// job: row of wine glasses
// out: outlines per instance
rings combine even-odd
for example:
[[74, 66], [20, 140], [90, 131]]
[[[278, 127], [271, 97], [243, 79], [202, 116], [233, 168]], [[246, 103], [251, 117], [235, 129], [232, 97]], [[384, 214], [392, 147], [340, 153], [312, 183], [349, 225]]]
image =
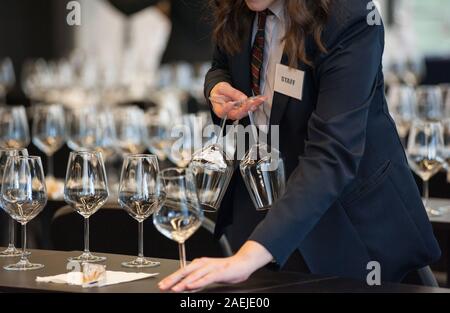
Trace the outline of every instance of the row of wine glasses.
[[450, 118], [450, 85], [430, 86], [420, 86], [416, 88], [406, 85], [395, 85], [390, 88], [387, 98], [390, 112], [396, 124], [399, 135], [405, 145], [413, 120], [417, 119], [437, 121]]
[[[145, 258], [143, 251], [143, 221], [154, 213], [153, 222], [156, 227], [162, 234], [179, 243], [180, 247], [180, 265], [185, 267], [186, 259], [184, 243], [201, 225], [203, 218], [203, 213], [199, 204], [194, 180], [189, 170], [172, 168], [160, 173], [157, 158], [153, 155], [128, 155], [124, 161], [121, 174], [119, 204], [139, 223], [139, 251], [138, 256], [135, 260], [122, 263], [126, 267], [150, 267], [159, 265], [159, 263]], [[45, 265], [32, 263], [27, 259], [26, 246], [26, 225], [42, 211], [47, 201], [45, 179], [40, 158], [31, 156], [19, 155], [19, 151], [15, 151], [7, 158], [1, 188], [1, 206], [12, 218], [22, 224], [23, 238], [21, 258], [18, 263], [5, 266], [5, 270], [33, 270], [41, 268]], [[93, 255], [89, 249], [89, 217], [100, 209], [108, 198], [107, 180], [101, 153], [85, 151], [81, 152], [71, 152], [68, 165], [65, 187], [65, 201], [85, 219], [85, 250], [80, 256], [70, 258], [69, 261], [88, 262], [99, 262], [104, 261], [105, 257]], [[15, 249], [13, 245], [8, 248]]]
[[[47, 155], [48, 165], [48, 176], [53, 178], [53, 164], [52, 157], [56, 151], [60, 149], [65, 141], [65, 125], [64, 110], [61, 105], [37, 105], [33, 107], [33, 112], [32, 139], [34, 144]], [[23, 106], [0, 106], [0, 147], [16, 149], [26, 148], [30, 142], [29, 128], [26, 111]]]
[[388, 101], [390, 112], [396, 124], [400, 138], [405, 147], [411, 169], [423, 180], [423, 189], [424, 201], [427, 211], [430, 216], [438, 216], [448, 211], [448, 208], [431, 208], [428, 201], [429, 195], [429, 180], [441, 170], [445, 170], [450, 173], [447, 161], [449, 157], [448, 153], [450, 146], [450, 86], [446, 85], [432, 86], [420, 86], [416, 88], [405, 85], [400, 85], [396, 86], [392, 86], [388, 94]]

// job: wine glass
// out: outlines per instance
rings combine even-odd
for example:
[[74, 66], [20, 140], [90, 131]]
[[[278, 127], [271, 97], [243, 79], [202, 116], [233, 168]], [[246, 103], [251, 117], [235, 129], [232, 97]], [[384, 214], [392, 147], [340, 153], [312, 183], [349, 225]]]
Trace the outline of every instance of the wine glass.
[[82, 107], [73, 109], [68, 113], [67, 122], [68, 120], [67, 132], [68, 134], [67, 143], [70, 148], [75, 151], [86, 150], [93, 146], [95, 141], [95, 133], [96, 117], [97, 113], [95, 108], [91, 107]]
[[[234, 169], [233, 159], [228, 156], [226, 152], [223, 144], [219, 141], [222, 136], [227, 119], [225, 115], [221, 122], [219, 133], [216, 134], [214, 142], [195, 152], [192, 156], [189, 164], [189, 168], [195, 180], [198, 193], [199, 200], [204, 211], [211, 212], [215, 212], [219, 209], [221, 202], [233, 175]], [[219, 102], [219, 98], [214, 100]]]
[[14, 271], [36, 270], [45, 267], [41, 264], [30, 263], [27, 257], [26, 250], [26, 229], [27, 223], [38, 215], [43, 209], [47, 202], [47, 193], [44, 174], [40, 157], [28, 156], [15, 156], [9, 158], [6, 165], [2, 185], [2, 207], [11, 217], [22, 225], [22, 256], [18, 263], [5, 266], [4, 269]]
[[430, 122], [419, 120], [415, 120], [412, 125], [407, 147], [408, 160], [411, 168], [423, 181], [424, 204], [428, 214], [434, 216], [438, 216], [442, 214], [439, 211], [428, 206], [429, 196], [429, 180], [442, 169], [445, 163], [443, 152], [444, 148], [443, 129], [441, 123], [435, 122]]
[[14, 67], [12, 62], [10, 58], [4, 58], [0, 63], [0, 101], [4, 100], [8, 91], [9, 90], [14, 87], [15, 81], [15, 76]]
[[444, 103], [442, 97], [442, 91], [439, 86], [419, 86], [416, 91], [416, 114], [418, 118], [423, 120], [430, 121], [438, 121], [443, 119], [445, 111], [444, 107]]
[[25, 109], [23, 106], [0, 106], [0, 147], [5, 148], [11, 148], [18, 149], [27, 147], [30, 141], [28, 122]]
[[401, 139], [403, 145], [406, 146], [406, 139], [408, 135], [412, 122], [415, 116], [416, 100], [416, 96], [414, 88], [406, 85], [396, 85], [392, 86], [389, 92], [388, 99], [389, 110], [395, 122], [399, 136]]
[[166, 189], [166, 199], [163, 205], [153, 215], [153, 222], [157, 229], [165, 236], [179, 243], [180, 265], [183, 269], [186, 265], [186, 261], [185, 242], [202, 224], [204, 217], [198, 198], [194, 179], [189, 169], [173, 168], [169, 168], [160, 172], [160, 178]]
[[109, 195], [108, 186], [103, 159], [100, 152], [80, 151], [70, 153], [65, 182], [64, 193], [65, 201], [78, 213], [84, 218], [84, 251], [80, 256], [69, 258], [69, 261], [92, 262], [102, 262], [107, 258], [94, 255], [89, 251], [89, 217], [96, 212], [104, 205], [107, 200]]
[[143, 222], [161, 206], [165, 198], [164, 186], [158, 178], [159, 173], [159, 169], [157, 157], [153, 155], [137, 154], [139, 155], [129, 155], [125, 157], [122, 168], [119, 189], [119, 197], [118, 202], [128, 213], [132, 217], [138, 221], [139, 244], [138, 245], [139, 249], [138, 256], [135, 260], [121, 263], [125, 267], [133, 267], [137, 268], [146, 267], [154, 267], [159, 265], [159, 262], [149, 260], [144, 257], [143, 246]]
[[157, 156], [159, 160], [164, 161], [167, 157], [167, 152], [170, 147], [169, 133], [170, 131], [169, 127], [162, 122], [159, 116], [159, 112], [153, 109], [149, 109], [146, 113], [147, 135], [148, 140], [147, 143], [149, 151]]
[[113, 159], [116, 155], [117, 149], [117, 140], [116, 131], [115, 127], [113, 114], [105, 109], [100, 109], [96, 111], [95, 119], [96, 121], [94, 127], [94, 139], [90, 148], [99, 152], [101, 152], [102, 156], [106, 162]]
[[[19, 155], [24, 156], [28, 156], [28, 151], [25, 149], [0, 149], [0, 197], [2, 197], [1, 190], [1, 185], [6, 164], [8, 159], [11, 157]], [[7, 249], [0, 252], [0, 257], [6, 257], [19, 256], [23, 253], [15, 247], [15, 232], [16, 232], [14, 219], [10, 217], [9, 220], [9, 244]], [[0, 202], [0, 208], [1, 206], [1, 200]]]
[[53, 179], [54, 177], [53, 156], [55, 152], [61, 148], [65, 141], [65, 117], [64, 108], [60, 105], [55, 104], [51, 105], [38, 105], [34, 108], [32, 132], [33, 142], [38, 148], [46, 154], [47, 158], [47, 178]]
[[448, 84], [443, 84], [440, 86], [442, 93], [442, 98], [444, 103], [445, 113], [445, 117], [448, 118], [450, 117], [450, 83]]
[[126, 107], [121, 107], [114, 110], [115, 125], [117, 134], [117, 140], [118, 148], [121, 150], [122, 154], [136, 154], [141, 153], [145, 150], [146, 132], [145, 118], [144, 117], [145, 113], [139, 108], [135, 106], [130, 106]]
[[266, 144], [253, 144], [240, 163], [240, 171], [247, 189], [254, 205], [257, 210], [261, 211], [270, 209], [273, 203], [284, 194], [286, 181], [284, 163], [280, 153], [277, 149], [270, 147]]

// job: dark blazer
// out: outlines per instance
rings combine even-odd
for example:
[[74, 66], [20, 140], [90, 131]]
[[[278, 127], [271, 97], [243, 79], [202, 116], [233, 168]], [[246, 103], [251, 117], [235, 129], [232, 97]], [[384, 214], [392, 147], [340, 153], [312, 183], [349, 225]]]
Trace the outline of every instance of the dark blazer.
[[[285, 195], [275, 203], [264, 219], [260, 216], [254, 219], [262, 220], [253, 231], [254, 221], [246, 215], [236, 218], [242, 211], [255, 212], [238, 171], [234, 176], [219, 212], [216, 231], [219, 235], [230, 224], [244, 226], [237, 232], [244, 233], [267, 248], [279, 265], [283, 265], [294, 250], [298, 248], [312, 273], [366, 279], [368, 261], [379, 261], [382, 281], [400, 281], [407, 273], [436, 261], [440, 256], [440, 251], [408, 164], [393, 121], [386, 105], [381, 61], [384, 47], [384, 29], [382, 25], [369, 26], [367, 22], [367, 0], [336, 0], [332, 2], [331, 16], [322, 36], [328, 53], [319, 53], [311, 37], [307, 38], [307, 52], [314, 64], [313, 68], [301, 63], [297, 67], [305, 72], [304, 88], [302, 102], [278, 93], [274, 94], [270, 123], [280, 126], [280, 146], [289, 178]], [[205, 79], [205, 94], [209, 95], [210, 91], [218, 82], [225, 81], [251, 96], [250, 77], [250, 29], [242, 52], [232, 56], [216, 49], [212, 66]], [[288, 64], [285, 55], [281, 63]]]

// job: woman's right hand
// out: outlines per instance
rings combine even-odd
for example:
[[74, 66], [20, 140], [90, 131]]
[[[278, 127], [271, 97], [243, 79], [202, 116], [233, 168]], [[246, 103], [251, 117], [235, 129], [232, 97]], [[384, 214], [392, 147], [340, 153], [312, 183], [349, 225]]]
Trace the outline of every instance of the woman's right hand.
[[[220, 82], [214, 86], [210, 93], [210, 98], [213, 99], [215, 98], [223, 100], [221, 102], [217, 101], [211, 100], [212, 108], [214, 112], [219, 118], [224, 118], [226, 115], [228, 119], [233, 120], [239, 120], [246, 116], [247, 116], [248, 112], [257, 110], [260, 105], [264, 103], [267, 99], [263, 97], [249, 101], [244, 100], [249, 99], [245, 94], [238, 90], [232, 87], [229, 83], [225, 82]], [[237, 107], [233, 105], [233, 101], [245, 101], [244, 103], [242, 106]]]

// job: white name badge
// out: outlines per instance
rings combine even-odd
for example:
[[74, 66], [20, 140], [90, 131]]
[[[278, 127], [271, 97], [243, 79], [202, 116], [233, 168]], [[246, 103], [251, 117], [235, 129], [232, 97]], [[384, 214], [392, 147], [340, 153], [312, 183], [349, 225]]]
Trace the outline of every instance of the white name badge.
[[274, 87], [274, 91], [296, 99], [302, 100], [303, 89], [303, 85], [305, 72], [297, 69], [292, 68], [282, 64], [277, 64], [276, 67], [275, 80]]

